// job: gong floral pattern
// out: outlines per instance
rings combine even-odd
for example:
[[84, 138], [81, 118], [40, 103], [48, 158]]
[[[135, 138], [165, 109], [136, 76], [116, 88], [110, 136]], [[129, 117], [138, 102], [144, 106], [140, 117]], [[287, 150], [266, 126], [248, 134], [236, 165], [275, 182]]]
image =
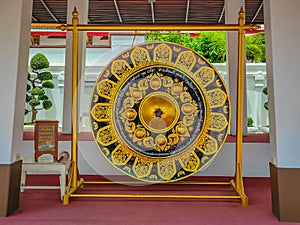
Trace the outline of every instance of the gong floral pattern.
[[94, 138], [100, 150], [113, 165], [126, 174], [139, 180], [150, 182], [171, 182], [186, 178], [206, 167], [221, 149], [227, 136], [230, 119], [230, 103], [226, 88], [223, 80], [213, 66], [200, 55], [185, 47], [173, 43], [153, 42], [135, 46], [125, 51], [110, 62], [99, 76], [95, 84], [91, 98], [90, 111], [91, 124]]

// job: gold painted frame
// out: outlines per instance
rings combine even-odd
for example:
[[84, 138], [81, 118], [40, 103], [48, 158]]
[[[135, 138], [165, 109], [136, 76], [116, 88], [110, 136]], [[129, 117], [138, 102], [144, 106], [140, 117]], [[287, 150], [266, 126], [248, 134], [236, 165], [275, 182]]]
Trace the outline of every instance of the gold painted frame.
[[[72, 168], [70, 172], [70, 178], [67, 190], [63, 198], [63, 204], [65, 205], [69, 204], [70, 197], [80, 197], [123, 198], [175, 198], [198, 199], [240, 199], [243, 206], [248, 206], [248, 198], [245, 193], [242, 176], [242, 150], [243, 108], [243, 101], [245, 69], [245, 30], [254, 30], [258, 28], [258, 26], [245, 24], [245, 13], [242, 8], [239, 13], [238, 24], [214, 25], [199, 25], [195, 24], [191, 25], [149, 25], [151, 24], [143, 25], [82, 25], [78, 24], [78, 13], [75, 7], [72, 14], [73, 16], [71, 25], [62, 25], [57, 28], [62, 30], [71, 31], [73, 35], [72, 50], [72, 99], [74, 99], [72, 107]], [[202, 184], [231, 185], [237, 195], [199, 196], [201, 195], [144, 195], [122, 194], [80, 194], [75, 192], [84, 185], [82, 184], [99, 184], [112, 183], [110, 182], [92, 182], [84, 181], [80, 176], [78, 171], [77, 152], [77, 124], [78, 112], [77, 105], [78, 97], [76, 92], [78, 84], [78, 33], [81, 31], [102, 31], [100, 30], [111, 31], [147, 31], [151, 30], [156, 31], [162, 30], [169, 31], [175, 30], [186, 31], [194, 30], [201, 31], [238, 31], [238, 74], [237, 97], [237, 106], [236, 129], [236, 145], [235, 174], [234, 179], [229, 182], [195, 182], [192, 184]]]

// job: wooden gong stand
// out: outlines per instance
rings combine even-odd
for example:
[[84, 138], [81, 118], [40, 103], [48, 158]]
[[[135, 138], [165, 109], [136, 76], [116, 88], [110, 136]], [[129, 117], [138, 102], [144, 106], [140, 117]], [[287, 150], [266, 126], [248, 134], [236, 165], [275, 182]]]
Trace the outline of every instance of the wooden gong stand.
[[[248, 198], [245, 193], [242, 175], [242, 150], [243, 108], [243, 101], [245, 69], [245, 51], [244, 47], [245, 43], [245, 30], [254, 30], [258, 28], [258, 26], [245, 24], [245, 13], [242, 8], [239, 13], [238, 24], [214, 25], [199, 25], [195, 24], [191, 25], [149, 25], [151, 24], [143, 25], [84, 25], [78, 24], [78, 11], [74, 8], [72, 21], [72, 25], [62, 25], [58, 27], [60, 30], [72, 31], [73, 36], [72, 43], [72, 99], [74, 99], [72, 106], [72, 166], [70, 172], [70, 177], [68, 187], [62, 201], [64, 205], [69, 204], [70, 197], [85, 197], [116, 198], [154, 198], [209, 199], [240, 199], [242, 206], [248, 206]], [[82, 194], [76, 193], [79, 188], [83, 187], [84, 184], [98, 184], [113, 183], [111, 182], [91, 182], [85, 181], [80, 176], [78, 170], [77, 131], [77, 125], [78, 111], [77, 107], [78, 99], [77, 91], [78, 81], [78, 33], [82, 31], [147, 31], [151, 30], [156, 31], [164, 30], [165, 31], [170, 31], [174, 30], [187, 31], [195, 30], [200, 31], [238, 31], [238, 73], [237, 96], [236, 137], [236, 143], [235, 176], [230, 182], [197, 182], [197, 184], [224, 185], [231, 185], [237, 195], [219, 195], [215, 196], [199, 195], [154, 195], [120, 194], [101, 194], [97, 193], [93, 194]]]

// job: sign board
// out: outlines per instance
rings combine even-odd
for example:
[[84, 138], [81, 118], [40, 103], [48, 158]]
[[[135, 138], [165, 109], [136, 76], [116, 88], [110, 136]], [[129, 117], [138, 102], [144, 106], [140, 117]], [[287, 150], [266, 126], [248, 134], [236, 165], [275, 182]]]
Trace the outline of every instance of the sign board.
[[51, 154], [53, 157], [55, 162], [57, 160], [58, 156], [58, 121], [36, 121], [35, 124], [35, 161], [38, 161], [38, 158], [42, 155], [47, 154]]

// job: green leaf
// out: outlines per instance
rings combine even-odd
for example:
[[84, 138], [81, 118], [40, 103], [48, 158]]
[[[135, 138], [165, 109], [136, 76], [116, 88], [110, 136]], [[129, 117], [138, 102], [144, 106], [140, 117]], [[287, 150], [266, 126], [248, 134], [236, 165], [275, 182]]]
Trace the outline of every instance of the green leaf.
[[247, 125], [248, 127], [252, 127], [254, 122], [252, 118], [251, 117], [247, 117]]
[[31, 96], [27, 94], [26, 95], [26, 102], [29, 102], [32, 98], [33, 100], [33, 96]]
[[52, 81], [48, 80], [46, 81], [45, 81], [42, 83], [42, 87], [45, 88], [53, 89], [55, 86], [55, 85]]
[[211, 62], [225, 62], [226, 58], [226, 32], [203, 32], [199, 33], [200, 35], [195, 37], [191, 37], [189, 33], [182, 34], [178, 32], [170, 32], [166, 33], [158, 32], [151, 32], [145, 35], [146, 41], [165, 41], [180, 44], [193, 50], [204, 56], [206, 58]]
[[252, 62], [266, 62], [265, 49], [265, 35], [262, 31], [261, 33], [246, 36], [246, 54], [247, 60], [251, 61]]
[[255, 62], [261, 62], [263, 58], [263, 53], [261, 47], [257, 45], [253, 44], [248, 44], [246, 47], [246, 56], [248, 61]]
[[40, 100], [36, 99], [32, 99], [29, 101], [29, 105], [33, 107], [40, 105]]
[[43, 108], [46, 110], [50, 109], [52, 106], [52, 102], [49, 100], [45, 100], [43, 103]]
[[[162, 32], [156, 32], [151, 32], [145, 35], [146, 41], [165, 41], [180, 44], [189, 48], [197, 52], [204, 57], [209, 61], [213, 63], [222, 63], [226, 61], [226, 32], [220, 31], [203, 31], [199, 33], [201, 35], [194, 37], [190, 37], [189, 33], [181, 34], [178, 32], [168, 32], [170, 33]], [[246, 36], [246, 52], [247, 60], [254, 62], [266, 62], [265, 53], [265, 37], [263, 32], [258, 34]]]
[[38, 79], [42, 81], [49, 80], [53, 79], [53, 77], [51, 73], [49, 72], [41, 72], [43, 73], [39, 73], [37, 76], [37, 80]]
[[268, 95], [268, 91], [267, 87], [264, 87], [262, 90], [262, 92], [266, 95]]
[[37, 99], [42, 100], [48, 100], [50, 98], [46, 95], [41, 95], [37, 97], [39, 98]]
[[45, 93], [45, 91], [41, 88], [38, 87], [36, 88], [31, 89], [30, 94], [33, 95], [44, 95]]
[[31, 85], [27, 83], [27, 87], [26, 89], [27, 93], [31, 88]]
[[32, 57], [30, 61], [30, 65], [33, 70], [40, 70], [46, 68], [50, 67], [49, 66], [49, 62], [45, 55], [42, 53], [38, 53], [36, 54]]
[[264, 105], [264, 107], [267, 111], [268, 109], [268, 102], [265, 102]]

